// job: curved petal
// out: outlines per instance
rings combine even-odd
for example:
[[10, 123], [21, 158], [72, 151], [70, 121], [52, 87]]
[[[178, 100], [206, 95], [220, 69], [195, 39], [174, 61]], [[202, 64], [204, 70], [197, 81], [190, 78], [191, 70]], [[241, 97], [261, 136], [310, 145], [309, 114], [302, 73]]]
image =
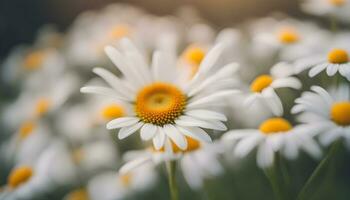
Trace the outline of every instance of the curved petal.
[[120, 117], [122, 118], [118, 118], [111, 121], [106, 125], [107, 129], [115, 129], [127, 126], [130, 126], [139, 122], [140, 120], [139, 118], [135, 117]]
[[187, 141], [184, 136], [184, 135], [181, 134], [175, 126], [168, 124], [169, 125], [164, 125], [163, 130], [168, 137], [181, 149], [184, 150], [187, 148]]
[[140, 135], [142, 140], [146, 140], [146, 141], [153, 138], [157, 132], [158, 127], [152, 124], [147, 123], [143, 125], [140, 131]]
[[192, 110], [185, 112], [186, 115], [194, 117], [201, 119], [208, 120], [214, 120], [227, 121], [227, 120], [226, 116], [220, 113], [208, 110], [200, 109], [196, 110]]
[[138, 123], [127, 127], [123, 127], [119, 130], [118, 137], [119, 139], [123, 139], [129, 136], [134, 133], [142, 127], [143, 123], [144, 122], [138, 122]]
[[212, 142], [211, 138], [205, 131], [200, 128], [196, 127], [188, 127], [176, 126], [179, 130], [182, 133], [187, 136], [195, 139], [202, 142], [209, 143], [207, 142]]

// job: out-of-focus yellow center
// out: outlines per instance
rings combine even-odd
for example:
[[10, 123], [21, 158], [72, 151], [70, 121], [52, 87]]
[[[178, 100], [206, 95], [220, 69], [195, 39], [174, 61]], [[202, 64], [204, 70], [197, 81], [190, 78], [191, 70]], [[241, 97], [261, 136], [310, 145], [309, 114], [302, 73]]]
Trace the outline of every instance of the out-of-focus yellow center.
[[200, 64], [205, 56], [205, 50], [200, 47], [196, 45], [189, 45], [191, 46], [187, 47], [183, 55], [186, 60], [192, 64], [199, 66]]
[[293, 28], [289, 27], [287, 27], [280, 29], [280, 31], [278, 33], [278, 37], [280, 41], [281, 42], [285, 44], [291, 44], [299, 41], [300, 37], [299, 33]]
[[40, 68], [42, 64], [46, 54], [44, 51], [35, 51], [31, 53], [30, 53], [24, 58], [23, 65], [26, 69], [30, 70], [34, 70]]
[[346, 2], [346, 0], [328, 0], [329, 3], [335, 6], [343, 6]]
[[292, 129], [292, 125], [286, 120], [282, 118], [270, 118], [262, 123], [259, 128], [260, 131], [265, 134], [272, 134], [277, 133], [284, 132], [288, 131]]
[[130, 30], [129, 26], [125, 25], [119, 25], [114, 27], [113, 27], [110, 32], [110, 37], [113, 39], [117, 39], [128, 36], [130, 34]]
[[12, 188], [15, 188], [28, 181], [29, 181], [33, 174], [33, 171], [31, 167], [27, 166], [22, 166], [17, 168], [13, 170], [12, 170], [8, 178], [8, 186]]
[[41, 116], [47, 113], [50, 107], [51, 103], [49, 99], [45, 98], [40, 98], [36, 103], [35, 110], [35, 114], [40, 117]]
[[138, 93], [135, 104], [135, 111], [137, 115], [143, 122], [147, 123], [151, 123], [160, 126], [173, 123], [180, 116], [181, 116], [185, 108], [186, 102], [186, 96], [182, 92], [182, 91], [175, 86], [171, 84], [158, 82], [147, 86], [141, 89]]
[[26, 138], [32, 133], [33, 133], [34, 129], [36, 128], [36, 124], [35, 123], [31, 121], [26, 121], [28, 122], [24, 122], [21, 126], [19, 130], [19, 138], [22, 140]]
[[130, 173], [126, 173], [128, 174], [120, 175], [120, 177], [119, 177], [121, 182], [124, 187], [128, 187], [131, 183], [132, 179], [132, 174]]
[[331, 108], [331, 112], [330, 115], [332, 120], [337, 124], [341, 126], [349, 126], [350, 124], [350, 103], [349, 101], [345, 101], [343, 102], [338, 102], [333, 104]]
[[273, 82], [273, 78], [269, 75], [261, 75], [259, 76], [253, 80], [253, 81], [250, 86], [251, 91], [260, 93], [260, 92], [269, 86]]
[[77, 189], [69, 193], [65, 199], [68, 200], [88, 200], [90, 199], [87, 191], [85, 188], [80, 188], [78, 189]]
[[73, 150], [71, 154], [71, 156], [73, 160], [76, 164], [78, 164], [83, 160], [84, 156], [84, 152], [81, 148], [77, 148]]
[[117, 118], [124, 116], [124, 111], [123, 107], [117, 104], [111, 104], [106, 106], [102, 109], [101, 114], [104, 119], [109, 120]]
[[[194, 151], [200, 148], [201, 146], [200, 142], [199, 141], [192, 138], [186, 136], [187, 144], [187, 149], [185, 150], [180, 149], [175, 143], [171, 142], [172, 146], [172, 149], [174, 153], [185, 153]], [[155, 151], [164, 152], [165, 150], [163, 146], [160, 150], [156, 150], [153, 146], [152, 150]]]
[[328, 61], [331, 63], [336, 64], [340, 64], [344, 63], [349, 62], [349, 56], [347, 51], [343, 49], [335, 49], [331, 50], [328, 54]]

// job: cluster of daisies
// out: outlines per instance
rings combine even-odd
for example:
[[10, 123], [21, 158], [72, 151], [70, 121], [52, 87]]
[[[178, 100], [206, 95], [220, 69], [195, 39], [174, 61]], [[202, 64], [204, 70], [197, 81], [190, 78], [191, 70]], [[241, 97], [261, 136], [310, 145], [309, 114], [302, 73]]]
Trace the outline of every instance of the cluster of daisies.
[[300, 5], [305, 12], [331, 18], [333, 30], [315, 23], [279, 15], [259, 19], [219, 30], [209, 25], [191, 8], [185, 7], [180, 9], [172, 16], [155, 16], [128, 5], [111, 5], [97, 12], [88, 12], [81, 14], [64, 34], [57, 31], [51, 26], [42, 27], [33, 44], [19, 46], [13, 49], [2, 64], [1, 80], [4, 96], [1, 106], [0, 181], [0, 199], [51, 199], [53, 194], [64, 200], [110, 199], [125, 199], [156, 187], [162, 177], [165, 163], [176, 162], [185, 181], [191, 189], [199, 191], [204, 187], [205, 181], [222, 175], [231, 161], [237, 165], [250, 154], [256, 156], [256, 165], [264, 170], [274, 165], [276, 155], [295, 163], [302, 152], [317, 160], [322, 159], [326, 153], [324, 148], [338, 141], [350, 148], [350, 33], [338, 25], [349, 22], [350, 0], [306, 0]]

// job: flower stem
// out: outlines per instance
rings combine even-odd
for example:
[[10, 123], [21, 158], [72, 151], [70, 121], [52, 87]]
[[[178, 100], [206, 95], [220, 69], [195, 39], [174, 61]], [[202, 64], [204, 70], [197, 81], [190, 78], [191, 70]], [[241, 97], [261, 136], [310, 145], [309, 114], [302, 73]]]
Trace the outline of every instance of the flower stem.
[[178, 200], [178, 190], [176, 182], [176, 161], [168, 161], [166, 164], [168, 175], [168, 180], [170, 192], [171, 200]]
[[301, 200], [308, 199], [306, 195], [312, 185], [317, 182], [317, 178], [321, 175], [330, 163], [331, 160], [338, 150], [341, 144], [341, 143], [340, 139], [332, 144], [331, 148], [327, 154], [319, 164], [308, 179], [301, 190], [298, 195], [297, 200]]
[[274, 194], [276, 199], [279, 200], [284, 200], [283, 196], [283, 192], [281, 186], [281, 185], [278, 180], [278, 176], [277, 169], [278, 169], [276, 165], [277, 165], [277, 161], [275, 159], [273, 166], [264, 169], [264, 172], [270, 183]]

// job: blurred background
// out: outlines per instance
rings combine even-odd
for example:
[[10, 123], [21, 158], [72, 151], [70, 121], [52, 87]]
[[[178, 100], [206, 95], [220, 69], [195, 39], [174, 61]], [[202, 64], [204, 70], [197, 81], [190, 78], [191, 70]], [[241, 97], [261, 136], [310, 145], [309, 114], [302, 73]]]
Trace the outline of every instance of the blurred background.
[[18, 44], [31, 42], [34, 38], [38, 28], [45, 24], [53, 24], [57, 26], [59, 30], [64, 31], [73, 21], [78, 14], [84, 11], [102, 8], [108, 4], [116, 2], [128, 3], [137, 6], [146, 10], [153, 14], [160, 15], [169, 15], [176, 11], [177, 8], [184, 5], [190, 5], [198, 9], [202, 17], [206, 19], [219, 28], [225, 26], [231, 25], [242, 20], [253, 18], [266, 16], [270, 13], [275, 12], [283, 12], [293, 16], [300, 16], [301, 14], [298, 8], [298, 0], [180, 0], [176, 1], [170, 0], [122, 0], [120, 1], [106, 0], [27, 0], [0, 0], [0, 59], [5, 58], [12, 46]]

